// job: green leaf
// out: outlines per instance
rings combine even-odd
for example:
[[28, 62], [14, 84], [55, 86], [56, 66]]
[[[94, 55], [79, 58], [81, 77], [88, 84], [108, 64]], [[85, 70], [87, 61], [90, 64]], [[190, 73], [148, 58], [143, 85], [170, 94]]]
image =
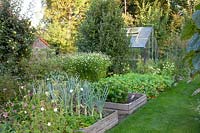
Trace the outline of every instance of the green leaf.
[[196, 11], [197, 10], [200, 10], [200, 4], [199, 4], [195, 6]]
[[194, 34], [194, 35], [190, 40], [188, 43], [188, 45], [187, 52], [196, 51], [200, 50], [200, 34], [198, 33]]
[[193, 13], [192, 18], [196, 25], [199, 30], [200, 28], [200, 10], [197, 10], [197, 11]]
[[185, 39], [185, 40], [189, 39], [194, 35], [196, 26], [195, 25], [193, 21], [191, 20], [189, 21], [184, 25], [181, 35], [181, 39]]

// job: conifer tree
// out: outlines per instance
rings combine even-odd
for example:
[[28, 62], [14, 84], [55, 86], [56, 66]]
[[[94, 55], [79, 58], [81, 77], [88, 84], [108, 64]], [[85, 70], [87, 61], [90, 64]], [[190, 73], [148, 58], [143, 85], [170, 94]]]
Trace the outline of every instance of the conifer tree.
[[86, 14], [86, 18], [81, 25], [79, 29], [79, 32], [76, 44], [77, 44], [79, 51], [84, 52], [101, 52], [108, 55], [112, 58], [113, 62], [113, 67], [112, 65], [111, 71], [115, 73], [122, 73], [125, 71], [126, 61], [129, 55], [129, 42], [127, 36], [126, 37], [125, 26], [124, 21], [122, 17], [122, 10], [120, 9], [118, 1], [114, 0], [93, 0], [89, 9], [87, 13]]

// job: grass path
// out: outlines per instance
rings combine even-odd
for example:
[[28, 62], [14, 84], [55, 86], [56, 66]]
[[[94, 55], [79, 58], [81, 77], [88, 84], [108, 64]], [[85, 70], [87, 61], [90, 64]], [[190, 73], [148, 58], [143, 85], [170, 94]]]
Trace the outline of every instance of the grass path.
[[200, 133], [200, 113], [199, 115], [197, 111], [194, 110], [197, 108], [198, 98], [200, 101], [200, 94], [199, 94], [195, 96], [191, 96], [194, 90], [200, 87], [200, 77], [189, 84], [185, 82], [180, 82], [177, 86], [170, 89], [163, 93], [157, 98], [148, 102], [145, 106], [141, 108], [135, 113], [131, 115], [124, 120], [119, 123], [116, 127], [109, 131], [107, 132], [110, 133]]

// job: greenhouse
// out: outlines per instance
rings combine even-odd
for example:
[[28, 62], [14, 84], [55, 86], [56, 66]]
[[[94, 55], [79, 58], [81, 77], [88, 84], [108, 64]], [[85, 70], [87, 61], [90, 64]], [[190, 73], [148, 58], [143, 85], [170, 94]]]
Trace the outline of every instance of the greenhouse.
[[135, 27], [133, 28], [127, 28], [127, 36], [131, 37], [130, 38], [130, 44], [132, 55], [132, 57], [131, 57], [133, 61], [138, 61], [136, 60], [143, 59], [145, 63], [147, 59], [157, 60], [158, 58], [158, 49], [157, 42], [154, 36], [154, 31], [152, 27]]

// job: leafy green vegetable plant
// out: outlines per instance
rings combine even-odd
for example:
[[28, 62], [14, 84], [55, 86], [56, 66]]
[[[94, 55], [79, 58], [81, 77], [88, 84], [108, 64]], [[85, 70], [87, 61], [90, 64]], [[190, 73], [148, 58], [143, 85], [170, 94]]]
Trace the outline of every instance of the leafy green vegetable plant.
[[100, 118], [101, 120], [103, 116], [102, 112], [103, 114], [103, 109], [107, 98], [108, 92], [108, 88], [103, 88], [102, 92], [101, 90], [97, 90], [96, 95], [96, 102], [95, 102], [97, 107], [98, 113], [99, 111]]
[[73, 132], [80, 129], [91, 125], [103, 117], [103, 109], [108, 93], [108, 89], [106, 88], [100, 91], [93, 86], [87, 81], [80, 81], [78, 77], [71, 77], [63, 73], [56, 72], [52, 72], [45, 80], [40, 80], [36, 81], [32, 84], [33, 90], [28, 92], [24, 97], [22, 101], [17, 101], [9, 104], [0, 116], [2, 118], [1, 120], [0, 127], [6, 131], [23, 132], [41, 132], [45, 130], [45, 132]]
[[143, 93], [147, 95], [149, 99], [150, 98], [153, 98], [159, 95], [159, 93], [163, 91], [167, 88], [171, 86], [173, 82], [173, 80], [171, 77], [162, 75], [143, 74], [129, 73], [130, 74], [122, 75], [118, 75], [111, 77], [103, 79], [96, 83], [93, 84], [96, 86], [100, 89], [105, 86], [107, 86], [109, 90], [107, 101], [112, 102], [122, 103], [126, 103], [128, 99], [128, 93]]
[[[94, 114], [95, 99], [95, 94], [94, 89], [91, 89], [91, 85], [87, 83], [89, 82], [85, 81], [83, 84], [83, 102], [85, 106], [84, 110], [85, 108], [85, 114], [87, 114], [87, 112], [93, 116]], [[88, 112], [87, 110], [88, 107]]]

